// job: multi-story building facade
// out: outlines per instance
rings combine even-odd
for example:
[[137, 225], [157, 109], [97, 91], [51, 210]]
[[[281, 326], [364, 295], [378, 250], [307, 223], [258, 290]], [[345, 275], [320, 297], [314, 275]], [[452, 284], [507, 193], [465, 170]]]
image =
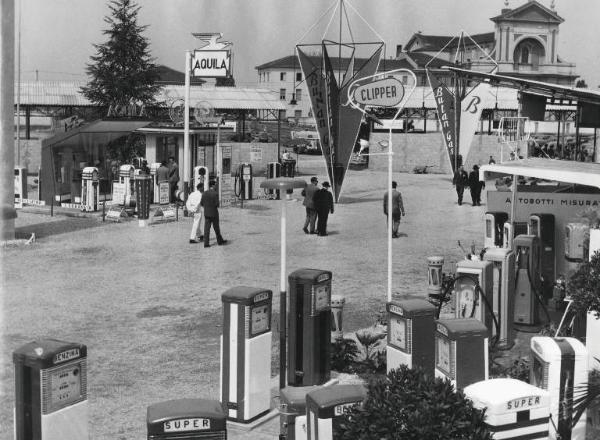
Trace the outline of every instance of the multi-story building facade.
[[[572, 86], [577, 78], [575, 64], [566, 62], [557, 52], [559, 40], [559, 27], [564, 21], [552, 7], [548, 8], [535, 0], [530, 0], [514, 9], [504, 8], [499, 15], [490, 19], [494, 24], [494, 31], [480, 34], [447, 36], [427, 35], [417, 31], [404, 46], [396, 45], [396, 58], [380, 60], [379, 71], [408, 68], [417, 75], [417, 86], [428, 87], [426, 68], [433, 70], [441, 81], [451, 86], [454, 80], [453, 75], [441, 67], [450, 64], [459, 64], [465, 68], [489, 72], [497, 63], [498, 73], [535, 80]], [[286, 102], [286, 116], [299, 122], [312, 123], [310, 100], [296, 56], [291, 55], [256, 66], [260, 86], [277, 92], [281, 100]], [[333, 58], [335, 72], [345, 72], [349, 60]], [[320, 63], [318, 55], [314, 55], [316, 64]], [[357, 60], [357, 66], [366, 60]]]

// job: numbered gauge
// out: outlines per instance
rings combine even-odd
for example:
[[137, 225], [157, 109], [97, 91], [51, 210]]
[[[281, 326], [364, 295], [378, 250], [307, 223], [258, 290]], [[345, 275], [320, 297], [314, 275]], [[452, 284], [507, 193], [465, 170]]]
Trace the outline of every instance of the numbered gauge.
[[404, 319], [393, 315], [390, 319], [390, 338], [389, 343], [394, 346], [402, 350], [407, 351], [407, 340], [406, 336], [407, 330], [407, 321]]
[[258, 334], [269, 330], [270, 313], [270, 307], [267, 303], [263, 305], [259, 305], [252, 307], [251, 314], [251, 337]]
[[451, 368], [450, 369], [451, 356], [450, 352], [451, 346], [449, 340], [443, 337], [437, 337], [436, 358], [436, 367], [441, 370], [447, 374], [450, 374]]
[[478, 295], [475, 281], [469, 277], [465, 277], [457, 282], [456, 291], [456, 296], [457, 300], [456, 304], [456, 318], [469, 318], [474, 317], [476, 308], [478, 304]]
[[314, 286], [314, 308], [315, 312], [317, 312], [328, 309], [330, 305], [330, 299], [329, 295], [330, 291], [330, 287], [329, 284], [318, 285]]

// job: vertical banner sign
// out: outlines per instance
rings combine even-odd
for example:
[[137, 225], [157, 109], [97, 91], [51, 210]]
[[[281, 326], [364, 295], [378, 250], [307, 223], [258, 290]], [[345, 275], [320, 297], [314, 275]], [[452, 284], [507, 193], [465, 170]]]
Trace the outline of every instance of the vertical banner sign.
[[321, 148], [323, 156], [326, 160], [328, 173], [330, 173], [330, 159], [331, 153], [329, 139], [329, 132], [327, 122], [327, 118], [325, 106], [325, 92], [324, 79], [322, 75], [320, 65], [315, 65], [312, 59], [307, 55], [298, 47], [297, 49], [299, 62], [307, 85], [308, 91], [311, 101], [312, 110], [319, 136]]
[[335, 199], [337, 200], [338, 188], [338, 182], [336, 178], [335, 169], [339, 167], [338, 158], [339, 141], [338, 137], [339, 121], [339, 93], [334, 71], [329, 58], [325, 44], [322, 45], [323, 66], [325, 81], [325, 94], [326, 110], [330, 147], [330, 153], [328, 170]]
[[486, 99], [487, 98], [490, 86], [488, 83], [479, 83], [461, 100], [461, 108], [459, 136], [460, 153], [463, 157], [463, 160], [466, 162], [472, 141], [477, 128]]
[[444, 84], [439, 81], [427, 68], [426, 70], [427, 74], [436, 104], [438, 112], [438, 119], [441, 125], [444, 140], [453, 172], [455, 172], [455, 163], [454, 158], [456, 142], [454, 107], [454, 99], [453, 95]]
[[[347, 101], [340, 106], [339, 126], [338, 133], [339, 141], [337, 155], [337, 162], [342, 165], [334, 174], [339, 181], [339, 186], [336, 181], [335, 192], [335, 197], [337, 201], [340, 194], [343, 179], [348, 168], [351, 157], [358, 135], [363, 114], [360, 110], [354, 107]], [[360, 79], [374, 75], [378, 67], [382, 48], [379, 48], [358, 70], [354, 75], [346, 76], [346, 80], [342, 85], [339, 96], [344, 97], [348, 97], [348, 89], [353, 82]]]

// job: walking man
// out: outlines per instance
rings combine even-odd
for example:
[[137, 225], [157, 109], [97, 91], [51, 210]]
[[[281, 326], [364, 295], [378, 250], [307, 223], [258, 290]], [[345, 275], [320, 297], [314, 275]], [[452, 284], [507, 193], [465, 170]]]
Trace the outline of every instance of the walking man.
[[473, 206], [481, 206], [481, 192], [483, 187], [485, 187], [485, 183], [479, 180], [479, 166], [474, 164], [473, 169], [469, 175], [469, 185], [471, 196]]
[[[303, 230], [306, 234], [316, 234], [315, 225], [317, 216], [317, 212], [315, 208], [314, 201], [314, 196], [318, 189], [318, 178], [313, 176], [311, 179], [311, 183], [301, 192], [304, 197], [303, 204], [306, 210], [306, 217], [304, 225]], [[310, 225], [310, 231], [308, 228]]]
[[[397, 189], [397, 182], [393, 180], [392, 185], [392, 190], [391, 194], [392, 200], [392, 238], [399, 238], [398, 232], [401, 216], [405, 216], [405, 212], [402, 198], [401, 194]], [[383, 204], [383, 211], [389, 222], [388, 207], [388, 192], [384, 193]]]
[[317, 212], [318, 219], [317, 220], [317, 231], [319, 236], [327, 236], [327, 224], [329, 213], [334, 214], [334, 207], [333, 196], [328, 190], [330, 186], [329, 182], [325, 181], [322, 185], [322, 188], [316, 191], [313, 198], [314, 205]]
[[172, 202], [176, 200], [176, 191], [178, 187], [179, 177], [179, 169], [174, 157], [170, 156], [168, 159], [169, 163], [168, 166], [169, 170], [169, 174], [168, 179], [169, 183], [170, 201]]
[[456, 190], [458, 197], [458, 205], [462, 205], [463, 195], [465, 187], [468, 186], [468, 175], [464, 169], [462, 164], [455, 173], [453, 180], [453, 185], [455, 185]]
[[201, 203], [202, 199], [203, 185], [202, 183], [198, 183], [195, 190], [189, 196], [186, 203], [186, 207], [189, 213], [193, 213], [194, 219], [189, 242], [192, 243], [198, 243], [204, 240], [204, 238], [201, 234], [198, 238], [198, 231], [200, 230], [200, 226], [202, 218], [202, 208]]
[[210, 247], [209, 240], [210, 242], [210, 228], [212, 224], [217, 240], [217, 245], [224, 245], [228, 240], [224, 240], [221, 234], [219, 223], [219, 213], [218, 209], [219, 205], [219, 197], [217, 192], [215, 189], [215, 181], [210, 181], [209, 188], [202, 196], [201, 205], [204, 209], [204, 247], [206, 248]]

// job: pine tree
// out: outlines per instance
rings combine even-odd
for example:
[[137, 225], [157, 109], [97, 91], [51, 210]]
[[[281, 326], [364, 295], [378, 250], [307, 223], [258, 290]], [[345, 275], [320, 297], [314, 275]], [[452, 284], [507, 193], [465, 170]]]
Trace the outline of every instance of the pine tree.
[[106, 107], [117, 106], [124, 108], [132, 104], [143, 105], [149, 105], [155, 102], [154, 98], [161, 86], [155, 84], [158, 77], [158, 71], [149, 52], [149, 42], [141, 33], [148, 27], [137, 24], [137, 17], [140, 7], [131, 0], [112, 0], [108, 5], [112, 15], [103, 19], [110, 27], [102, 32], [108, 37], [108, 41], [102, 44], [94, 44], [97, 54], [90, 57], [92, 62], [88, 64], [86, 70], [90, 78], [88, 84], [81, 89], [84, 96], [97, 105]]

